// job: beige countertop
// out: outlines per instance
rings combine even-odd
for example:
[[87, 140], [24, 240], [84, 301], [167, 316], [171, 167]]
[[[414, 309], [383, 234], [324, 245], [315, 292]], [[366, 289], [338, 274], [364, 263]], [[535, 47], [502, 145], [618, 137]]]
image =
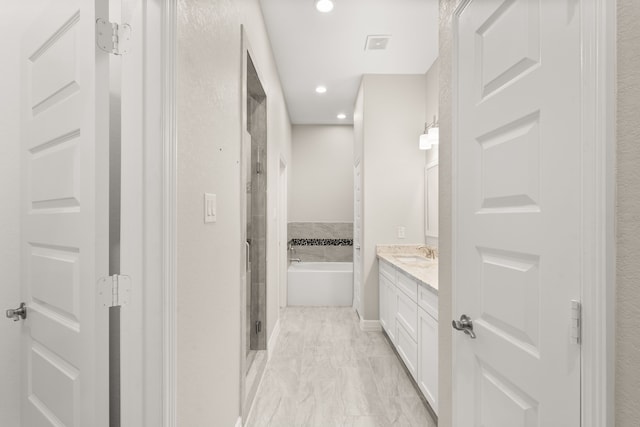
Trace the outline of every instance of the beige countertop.
[[377, 256], [379, 260], [384, 260], [405, 274], [417, 280], [421, 284], [430, 288], [437, 293], [438, 291], [438, 268], [437, 249], [435, 259], [425, 257], [425, 248], [432, 249], [424, 245], [377, 245]]

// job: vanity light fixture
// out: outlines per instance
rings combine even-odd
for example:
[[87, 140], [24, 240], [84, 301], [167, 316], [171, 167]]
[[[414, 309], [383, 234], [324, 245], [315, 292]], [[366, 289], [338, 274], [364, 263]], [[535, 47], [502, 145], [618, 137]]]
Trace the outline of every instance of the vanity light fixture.
[[347, 119], [346, 118], [346, 114], [342, 113], [341, 113], [337, 115], [337, 118], [341, 120]]
[[317, 86], [315, 90], [317, 94], [323, 94], [327, 92], [327, 88], [324, 86]]
[[316, 0], [315, 2], [315, 6], [318, 11], [323, 13], [327, 13], [333, 10], [334, 6], [334, 4], [332, 0]]
[[423, 133], [420, 137], [419, 142], [419, 150], [430, 150], [433, 145], [439, 145], [439, 125], [437, 121], [435, 115], [432, 124], [425, 123], [425, 128]]

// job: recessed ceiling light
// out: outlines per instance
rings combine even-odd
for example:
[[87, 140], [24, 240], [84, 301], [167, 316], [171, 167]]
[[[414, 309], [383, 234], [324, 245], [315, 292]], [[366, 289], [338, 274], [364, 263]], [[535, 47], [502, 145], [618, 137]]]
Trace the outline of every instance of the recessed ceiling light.
[[323, 94], [327, 92], [327, 88], [324, 86], [319, 86], [314, 90], [319, 94]]
[[346, 119], [346, 115], [347, 114], [341, 113], [337, 115], [337, 118], [341, 120]]
[[334, 8], [334, 4], [332, 0], [316, 0], [315, 5], [317, 10], [321, 12], [326, 13], [330, 12]]

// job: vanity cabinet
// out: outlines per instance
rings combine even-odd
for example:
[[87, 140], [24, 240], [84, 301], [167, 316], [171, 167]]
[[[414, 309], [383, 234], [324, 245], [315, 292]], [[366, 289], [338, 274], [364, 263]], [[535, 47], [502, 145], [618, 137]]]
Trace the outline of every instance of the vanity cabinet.
[[385, 303], [381, 304], [379, 308], [381, 325], [395, 346], [397, 340], [397, 331], [396, 316], [398, 295], [392, 282], [385, 276], [380, 275], [380, 301]]
[[400, 357], [432, 408], [437, 414], [438, 408], [438, 333], [437, 294], [432, 290], [384, 260], [379, 259], [379, 309], [381, 325], [389, 337]]

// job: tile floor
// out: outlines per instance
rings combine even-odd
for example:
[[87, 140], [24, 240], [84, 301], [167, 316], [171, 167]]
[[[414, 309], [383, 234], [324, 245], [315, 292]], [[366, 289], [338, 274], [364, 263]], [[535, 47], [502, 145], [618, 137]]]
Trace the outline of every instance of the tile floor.
[[381, 332], [364, 332], [359, 329], [357, 316], [351, 308], [321, 307], [290, 307], [281, 312], [281, 332], [273, 355], [267, 366], [247, 427], [376, 427], [399, 426], [432, 427], [436, 426], [393, 351]]

